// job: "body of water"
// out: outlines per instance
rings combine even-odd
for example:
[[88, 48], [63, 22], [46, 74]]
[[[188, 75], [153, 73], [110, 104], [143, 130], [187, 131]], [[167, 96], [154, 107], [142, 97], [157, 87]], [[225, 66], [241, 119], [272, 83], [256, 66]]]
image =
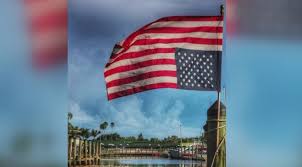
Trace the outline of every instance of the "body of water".
[[126, 157], [124, 158], [113, 158], [103, 159], [101, 162], [101, 166], [114, 167], [112, 166], [131, 167], [178, 167], [205, 167], [206, 165], [207, 164], [203, 161], [182, 160], [179, 160], [163, 158], [145, 157], [146, 158], [140, 157]]

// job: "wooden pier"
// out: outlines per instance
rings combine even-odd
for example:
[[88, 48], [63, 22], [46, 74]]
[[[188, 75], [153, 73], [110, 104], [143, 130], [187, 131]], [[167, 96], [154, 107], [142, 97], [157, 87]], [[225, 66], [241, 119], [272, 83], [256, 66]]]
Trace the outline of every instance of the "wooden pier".
[[102, 145], [100, 140], [86, 140], [82, 139], [79, 137], [69, 137], [68, 142], [68, 166], [70, 167], [81, 166], [87, 166], [100, 165], [101, 163], [101, 157], [128, 157], [151, 156], [160, 156], [168, 152], [168, 149], [163, 149], [141, 148], [129, 148], [121, 147], [123, 148], [118, 147], [110, 148], [102, 148]]
[[101, 165], [101, 159], [104, 158], [104, 159], [112, 157], [120, 157], [118, 158], [125, 157], [160, 157], [181, 159], [196, 160], [206, 160], [198, 152], [198, 147], [191, 146], [192, 150], [186, 152], [183, 146], [181, 153], [179, 157], [170, 157], [169, 150], [172, 148], [160, 148], [148, 147], [136, 148], [121, 146], [114, 146], [103, 145], [99, 139], [94, 139], [90, 140], [84, 139], [78, 136], [76, 137], [69, 137], [68, 142], [68, 167], [92, 166]]
[[101, 144], [100, 140], [84, 140], [80, 138], [71, 138], [70, 136], [68, 143], [68, 165], [69, 167], [73, 166], [90, 165], [100, 165], [101, 155]]

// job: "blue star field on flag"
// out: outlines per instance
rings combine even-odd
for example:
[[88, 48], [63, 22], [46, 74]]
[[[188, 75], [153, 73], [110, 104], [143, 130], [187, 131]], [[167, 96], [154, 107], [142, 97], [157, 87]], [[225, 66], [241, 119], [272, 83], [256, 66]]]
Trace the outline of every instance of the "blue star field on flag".
[[175, 53], [175, 57], [177, 69], [177, 81], [178, 87], [182, 89], [199, 90], [219, 90], [220, 86], [220, 60], [221, 52], [217, 51], [208, 51], [196, 50], [184, 49], [178, 48]]

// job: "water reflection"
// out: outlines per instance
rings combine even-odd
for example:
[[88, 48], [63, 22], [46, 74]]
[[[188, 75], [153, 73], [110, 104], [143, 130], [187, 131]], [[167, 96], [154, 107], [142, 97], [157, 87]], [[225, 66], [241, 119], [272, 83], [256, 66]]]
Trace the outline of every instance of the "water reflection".
[[206, 166], [205, 162], [200, 161], [184, 160], [165, 159], [163, 158], [151, 158], [133, 157], [130, 157], [126, 158], [117, 158], [103, 159], [100, 166], [109, 167], [117, 166], [122, 167], [204, 167]]

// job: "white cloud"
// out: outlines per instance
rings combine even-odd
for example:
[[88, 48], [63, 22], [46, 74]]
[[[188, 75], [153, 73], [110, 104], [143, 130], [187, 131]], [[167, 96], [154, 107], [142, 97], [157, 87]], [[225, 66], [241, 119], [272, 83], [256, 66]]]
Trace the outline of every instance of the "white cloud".
[[70, 101], [69, 108], [70, 111], [73, 115], [72, 122], [77, 124], [86, 123], [90, 123], [95, 122], [95, 119], [91, 116], [89, 114], [88, 115], [86, 111], [82, 110], [81, 109], [79, 104], [73, 101]]
[[[132, 96], [116, 104], [111, 104], [107, 111], [108, 119], [114, 121], [116, 125], [115, 131], [123, 135], [137, 135], [142, 132], [144, 136], [149, 137], [157, 137], [161, 138], [166, 137], [170, 135], [179, 135], [179, 126], [181, 123], [180, 118], [181, 114], [185, 107], [182, 101], [178, 100], [169, 105], [168, 101], [160, 100], [157, 105], [149, 109], [151, 111], [142, 111], [146, 108], [143, 106], [145, 102], [135, 96]], [[200, 132], [200, 128], [194, 128], [183, 126], [182, 129], [182, 136], [197, 136]]]
[[[73, 123], [77, 126], [92, 128], [98, 128], [99, 124], [102, 121], [115, 122], [115, 126], [114, 131], [122, 135], [127, 136], [137, 136], [140, 132], [146, 137], [157, 137], [162, 138], [173, 135], [179, 136], [180, 134], [179, 127], [181, 123], [181, 115], [185, 108], [185, 106], [182, 101], [178, 100], [173, 101], [169, 100], [163, 100], [153, 101], [154, 106], [147, 108], [144, 106], [148, 103], [134, 95], [123, 99], [124, 100], [111, 102], [107, 106], [103, 106], [102, 111], [93, 116], [88, 113], [88, 111], [81, 109], [80, 105], [74, 101], [70, 101], [70, 111], [73, 115], [72, 123]], [[201, 128], [195, 128], [182, 125], [182, 137], [188, 137], [197, 136], [200, 134]], [[109, 128], [108, 131], [112, 131]]]

